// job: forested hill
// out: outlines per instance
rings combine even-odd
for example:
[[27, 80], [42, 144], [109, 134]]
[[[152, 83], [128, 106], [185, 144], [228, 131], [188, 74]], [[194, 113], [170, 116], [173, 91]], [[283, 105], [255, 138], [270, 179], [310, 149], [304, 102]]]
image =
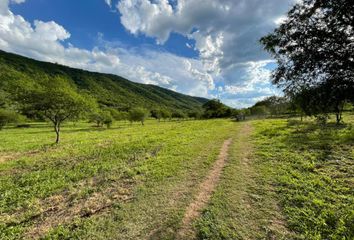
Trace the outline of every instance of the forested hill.
[[84, 90], [94, 97], [100, 105], [111, 107], [121, 110], [127, 110], [132, 107], [144, 107], [148, 109], [159, 108], [165, 108], [171, 110], [179, 110], [183, 111], [200, 110], [202, 105], [208, 99], [189, 96], [156, 86], [143, 84], [132, 82], [126, 79], [116, 75], [99, 73], [76, 69], [61, 65], [45, 62], [35, 60], [14, 54], [5, 52], [0, 50], [0, 91], [6, 91], [6, 86], [8, 81], [16, 82], [19, 79], [25, 79], [27, 84], [34, 84], [44, 78], [53, 77], [58, 75], [66, 78], [76, 85], [79, 90]]

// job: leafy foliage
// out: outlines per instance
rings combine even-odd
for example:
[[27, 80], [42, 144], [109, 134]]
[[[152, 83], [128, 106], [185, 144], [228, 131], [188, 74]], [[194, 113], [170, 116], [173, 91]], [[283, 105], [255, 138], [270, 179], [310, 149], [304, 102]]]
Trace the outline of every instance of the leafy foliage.
[[0, 130], [2, 130], [7, 124], [12, 123], [17, 123], [21, 118], [21, 116], [17, 113], [13, 111], [4, 109], [0, 109]]
[[217, 99], [213, 99], [203, 104], [204, 113], [203, 116], [205, 118], [219, 118], [230, 117], [232, 114], [232, 109], [220, 102], [221, 101]]
[[273, 75], [275, 84], [283, 88], [288, 95], [300, 101], [300, 106], [305, 106], [303, 99], [307, 101], [307, 108], [303, 108], [304, 112], [318, 113], [335, 112], [337, 115], [337, 123], [341, 121], [341, 113], [343, 104], [347, 101], [354, 102], [354, 58], [353, 36], [354, 34], [353, 22], [354, 18], [354, 6], [352, 0], [304, 0], [295, 5], [289, 12], [286, 21], [282, 24], [272, 33], [262, 38], [261, 41], [265, 47], [275, 58], [278, 66]]
[[144, 122], [149, 115], [149, 111], [143, 108], [134, 108], [129, 111], [129, 121], [132, 122], [141, 122], [142, 125], [144, 125]]
[[21, 109], [25, 112], [31, 112], [37, 115], [45, 118], [52, 122], [57, 136], [56, 143], [58, 143], [60, 139], [59, 137], [61, 124], [66, 120], [71, 120], [79, 118], [82, 114], [90, 111], [95, 108], [95, 101], [89, 97], [83, 94], [79, 94], [75, 89], [65, 78], [57, 77], [51, 79], [47, 79], [40, 87], [28, 89], [30, 88], [18, 90], [17, 95], [13, 96], [17, 102], [21, 104]]

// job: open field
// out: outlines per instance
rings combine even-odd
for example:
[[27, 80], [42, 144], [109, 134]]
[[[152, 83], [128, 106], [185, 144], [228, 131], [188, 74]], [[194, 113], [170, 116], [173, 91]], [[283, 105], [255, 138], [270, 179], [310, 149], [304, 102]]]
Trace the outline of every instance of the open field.
[[[283, 119], [236, 122], [225, 120], [162, 122], [148, 121], [145, 126], [119, 123], [109, 129], [93, 128], [87, 123], [67, 124], [62, 131], [62, 143], [53, 146], [54, 132], [45, 124], [37, 124], [27, 129], [7, 128], [0, 132], [0, 239], [38, 238], [51, 239], [224, 239], [354, 239], [354, 139], [353, 116], [345, 116], [346, 125], [338, 126], [330, 124], [323, 127], [308, 121], [303, 122]], [[225, 155], [218, 154], [227, 139], [231, 139]], [[216, 164], [223, 155], [225, 159], [220, 174]], [[186, 222], [186, 215], [192, 206], [196, 206], [191, 218]], [[180, 235], [181, 229], [193, 229]], [[212, 176], [215, 181], [207, 181]], [[201, 205], [197, 201], [205, 201]]]

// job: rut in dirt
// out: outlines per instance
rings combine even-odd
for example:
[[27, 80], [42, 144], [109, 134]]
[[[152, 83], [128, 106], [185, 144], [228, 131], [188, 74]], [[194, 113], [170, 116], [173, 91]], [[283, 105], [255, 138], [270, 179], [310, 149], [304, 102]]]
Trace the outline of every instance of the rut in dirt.
[[217, 160], [214, 164], [208, 175], [199, 187], [199, 191], [195, 199], [187, 208], [183, 219], [181, 228], [177, 231], [176, 239], [184, 239], [188, 236], [193, 236], [194, 232], [192, 226], [192, 221], [199, 217], [201, 211], [208, 203], [211, 196], [213, 192], [216, 187], [221, 175], [223, 169], [227, 160], [229, 147], [231, 144], [232, 138], [225, 140], [221, 149]]

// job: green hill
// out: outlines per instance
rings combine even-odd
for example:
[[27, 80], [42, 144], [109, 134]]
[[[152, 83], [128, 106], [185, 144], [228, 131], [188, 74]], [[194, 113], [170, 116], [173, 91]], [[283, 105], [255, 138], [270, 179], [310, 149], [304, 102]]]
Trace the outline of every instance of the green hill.
[[45, 62], [35, 60], [14, 54], [5, 52], [0, 50], [0, 90], [6, 91], [6, 87], [9, 81], [15, 82], [19, 79], [25, 79], [27, 84], [35, 84], [41, 81], [40, 79], [53, 77], [59, 75], [67, 78], [81, 90], [84, 90], [94, 97], [101, 106], [106, 106], [115, 108], [121, 110], [126, 110], [132, 107], [141, 106], [149, 109], [156, 108], [166, 108], [170, 110], [179, 110], [183, 111], [200, 110], [202, 105], [207, 99], [198, 97], [194, 97], [186, 95], [156, 86], [143, 84], [132, 82], [122, 77], [111, 74], [106, 74], [76, 69], [61, 65]]

